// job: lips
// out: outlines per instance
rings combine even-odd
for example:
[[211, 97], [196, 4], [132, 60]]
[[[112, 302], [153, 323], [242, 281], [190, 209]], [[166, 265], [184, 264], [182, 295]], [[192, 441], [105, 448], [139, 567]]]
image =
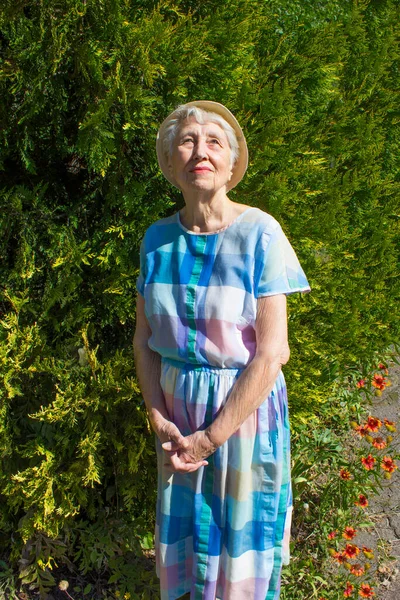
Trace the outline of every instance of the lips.
[[200, 172], [211, 172], [211, 169], [207, 167], [196, 167], [192, 169], [191, 168], [190, 172], [195, 172], [193, 173]]

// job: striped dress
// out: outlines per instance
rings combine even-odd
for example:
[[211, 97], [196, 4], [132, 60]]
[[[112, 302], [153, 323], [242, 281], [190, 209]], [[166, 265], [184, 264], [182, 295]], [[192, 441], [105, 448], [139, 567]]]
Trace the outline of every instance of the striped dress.
[[[141, 247], [140, 273], [137, 282], [138, 292], [145, 298], [145, 311], [151, 330], [148, 347], [161, 355], [161, 384], [170, 418], [185, 436], [210, 424], [248, 363], [252, 360], [256, 350], [255, 325], [257, 297], [310, 291], [310, 287], [294, 251], [277, 221], [270, 215], [256, 208], [248, 208], [226, 227], [213, 233], [194, 233], [184, 227], [178, 213], [156, 222], [146, 231]], [[158, 462], [158, 495], [156, 515], [156, 566], [161, 588], [161, 600], [174, 600], [189, 592], [191, 600], [275, 600], [279, 598], [281, 567], [289, 562], [289, 542], [292, 502], [290, 475], [290, 440], [286, 384], [281, 370], [269, 395], [262, 404], [208, 460], [209, 465], [189, 474], [172, 473], [164, 469], [161, 444], [156, 438]]]

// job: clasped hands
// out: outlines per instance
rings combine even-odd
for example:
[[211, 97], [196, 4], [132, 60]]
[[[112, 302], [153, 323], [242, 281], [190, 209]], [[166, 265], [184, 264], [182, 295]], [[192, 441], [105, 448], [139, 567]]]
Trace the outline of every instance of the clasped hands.
[[164, 466], [170, 468], [173, 472], [186, 473], [194, 472], [203, 466], [207, 466], [208, 462], [205, 459], [213, 453], [216, 449], [208, 438], [205, 432], [201, 430], [187, 436], [183, 436], [178, 428], [173, 422], [163, 419], [161, 423], [153, 424], [156, 433], [162, 444], [166, 459]]

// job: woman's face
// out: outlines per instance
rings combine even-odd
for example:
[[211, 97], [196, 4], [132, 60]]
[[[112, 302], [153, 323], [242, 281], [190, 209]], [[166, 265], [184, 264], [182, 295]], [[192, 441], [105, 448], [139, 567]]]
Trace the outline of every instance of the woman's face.
[[172, 154], [169, 160], [169, 170], [183, 192], [196, 190], [203, 191], [216, 192], [225, 186], [231, 178], [232, 172], [230, 164], [231, 151], [227, 137], [223, 129], [217, 123], [207, 122], [201, 126], [192, 116], [183, 122], [176, 135], [173, 146]]

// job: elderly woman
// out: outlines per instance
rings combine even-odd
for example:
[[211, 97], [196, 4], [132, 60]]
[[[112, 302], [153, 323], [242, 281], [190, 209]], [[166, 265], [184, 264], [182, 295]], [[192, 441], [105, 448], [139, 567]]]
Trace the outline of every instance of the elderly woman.
[[231, 201], [226, 193], [242, 179], [247, 167], [247, 148], [243, 133], [234, 116], [222, 104], [200, 100], [178, 107], [161, 125], [157, 139], [157, 153], [162, 172], [171, 183], [182, 191], [186, 207], [169, 217], [159, 220], [147, 229], [141, 247], [141, 262], [138, 280], [137, 319], [134, 348], [138, 378], [156, 439], [159, 478], [156, 518], [156, 560], [162, 600], [174, 600], [189, 592], [191, 600], [270, 600], [279, 598], [281, 567], [289, 561], [289, 538], [292, 504], [290, 476], [289, 426], [286, 386], [281, 367], [290, 359], [287, 332], [286, 294], [311, 291], [297, 257], [278, 222], [265, 211]]

